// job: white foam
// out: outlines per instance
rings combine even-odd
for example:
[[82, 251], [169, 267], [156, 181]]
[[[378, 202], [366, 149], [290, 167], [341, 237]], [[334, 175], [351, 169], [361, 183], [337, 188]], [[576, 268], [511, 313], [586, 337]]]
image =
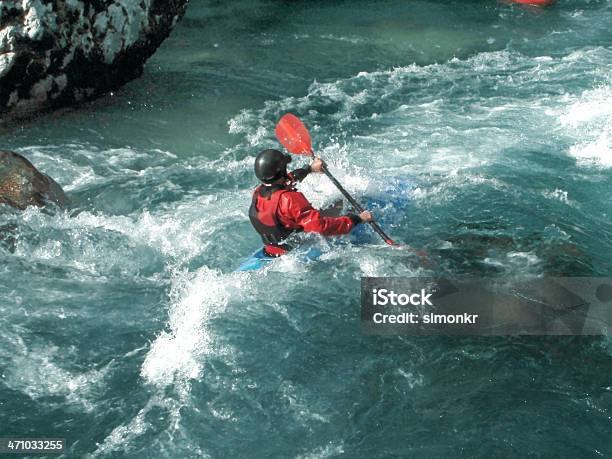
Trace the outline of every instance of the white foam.
[[172, 284], [171, 303], [169, 310], [168, 330], [161, 333], [152, 344], [141, 369], [141, 374], [148, 383], [161, 387], [176, 383], [181, 385], [200, 376], [204, 359], [211, 350], [213, 343], [213, 334], [210, 328], [210, 320], [224, 311], [228, 304], [233, 293], [238, 293], [244, 286], [245, 276], [223, 275], [204, 266], [195, 273], [180, 272], [175, 274]]
[[[401, 245], [396, 247], [380, 246], [375, 247], [347, 245], [343, 247], [336, 247], [331, 251], [324, 254], [320, 260], [342, 260], [341, 264], [334, 268], [334, 275], [349, 272], [353, 273], [355, 280], [364, 277], [409, 276], [423, 274], [425, 270], [416, 254], [411, 247]], [[385, 257], [380, 257], [380, 250], [385, 250]]]
[[338, 442], [331, 442], [316, 448], [312, 451], [307, 453], [297, 455], [295, 459], [322, 459], [334, 457], [344, 454], [344, 443], [340, 441]]
[[[142, 378], [149, 384], [154, 386], [155, 391], [152, 397], [130, 422], [119, 425], [99, 444], [94, 456], [103, 455], [113, 451], [125, 451], [126, 446], [131, 444], [133, 439], [146, 433], [150, 426], [147, 417], [153, 409], [159, 407], [168, 413], [169, 421], [169, 430], [180, 433], [181, 407], [190, 403], [190, 381], [201, 378], [204, 361], [209, 354], [229, 353], [228, 349], [221, 349], [215, 342], [215, 335], [210, 321], [225, 311], [233, 295], [242, 296], [241, 289], [249, 290], [249, 274], [236, 274], [224, 275], [219, 272], [203, 267], [196, 272], [178, 271], [173, 275], [169, 309], [168, 328], [156, 337], [146, 355], [140, 371]], [[205, 457], [206, 453], [196, 445], [191, 445], [198, 457]], [[169, 396], [165, 390], [170, 386], [178, 397]], [[223, 418], [226, 413], [216, 413]]]
[[[43, 260], [48, 264], [60, 265], [65, 268], [72, 267], [94, 275], [104, 276], [112, 269], [120, 269], [126, 273], [138, 271], [145, 259], [133, 258], [134, 246], [147, 246], [169, 259], [172, 264], [184, 263], [201, 254], [211, 242], [210, 234], [245, 218], [245, 212], [240, 203], [248, 203], [249, 191], [226, 192], [221, 198], [213, 195], [204, 195], [196, 198], [187, 197], [185, 201], [168, 210], [163, 209], [154, 214], [146, 210], [127, 216], [112, 216], [86, 211], [72, 217], [68, 212], [60, 212], [52, 216], [37, 208], [31, 207], [22, 212], [21, 217], [31, 230], [40, 233], [41, 237], [32, 241], [28, 238], [20, 238], [17, 242], [14, 255], [33, 260]], [[115, 256], [100, 257], [100, 248], [109, 249]], [[61, 231], [62, 238], [57, 240], [57, 232], [49, 229]]]
[[[180, 418], [180, 404], [171, 398], [158, 395], [154, 395], [147, 402], [129, 422], [116, 426], [105, 438], [102, 443], [96, 443], [97, 449], [87, 457], [106, 456], [114, 451], [120, 451], [123, 455], [130, 451], [130, 447], [132, 440], [144, 434], [151, 427], [151, 423], [147, 419], [151, 411], [157, 408], [164, 410], [168, 415], [171, 430], [178, 431]], [[199, 457], [207, 457], [198, 447], [196, 450]]]
[[[203, 267], [196, 272], [176, 271], [173, 275], [169, 309], [168, 329], [160, 333], [152, 343], [146, 355], [140, 371], [142, 378], [156, 389], [153, 395], [142, 409], [129, 422], [117, 425], [98, 447], [93, 456], [104, 455], [113, 451], [125, 451], [126, 445], [131, 444], [133, 439], [143, 435], [150, 427], [147, 417], [154, 408], [159, 407], [167, 412], [170, 420], [169, 429], [180, 433], [181, 407], [189, 403], [190, 386], [191, 380], [200, 378], [206, 357], [211, 353], [229, 353], [227, 349], [220, 349], [215, 343], [214, 332], [211, 327], [211, 320], [225, 311], [233, 295], [242, 295], [241, 288], [248, 290], [248, 273], [224, 275], [219, 272]], [[168, 396], [166, 389], [170, 385], [179, 397]], [[199, 457], [207, 456], [197, 445], [193, 445]], [[223, 417], [224, 413], [216, 414]]]
[[504, 270], [507, 274], [516, 273], [524, 274], [532, 272], [537, 272], [542, 260], [532, 251], [514, 251], [494, 256], [486, 257], [483, 261], [484, 263]]
[[575, 145], [570, 148], [570, 154], [578, 159], [580, 164], [592, 164], [605, 167], [612, 167], [612, 134], [611, 127], [605, 127], [594, 140], [582, 142]]
[[416, 373], [416, 374], [410, 371], [406, 371], [400, 368], [401, 369], [397, 369], [397, 373], [401, 375], [406, 380], [408, 384], [410, 389], [414, 389], [415, 387], [419, 387], [424, 385], [424, 378], [422, 374]]
[[570, 147], [569, 153], [577, 159], [579, 164], [603, 167], [612, 167], [612, 85], [601, 86], [601, 87], [583, 92], [568, 108], [560, 119], [561, 123], [572, 136], [576, 138], [576, 143]]
[[338, 36], [333, 34], [327, 34], [323, 35], [320, 35], [320, 38], [331, 40], [344, 42], [348, 42], [354, 44], [356, 44], [364, 42], [364, 39], [363, 39], [359, 37], [351, 36], [353, 37]]
[[579, 205], [568, 197], [568, 192], [558, 188], [553, 191], [546, 190], [541, 193], [545, 198], [557, 200], [565, 204], [575, 207], [579, 207]]
[[[166, 164], [168, 160], [175, 160], [177, 156], [170, 152], [157, 149], [142, 151], [129, 148], [119, 148], [103, 150], [95, 146], [84, 144], [63, 144], [58, 146], [34, 145], [15, 150], [29, 160], [42, 172], [50, 176], [61, 185], [65, 191], [74, 191], [84, 186], [91, 186], [104, 183], [111, 177], [119, 175], [123, 177], [127, 175], [144, 175], [158, 170], [160, 166]], [[147, 163], [148, 167], [141, 169], [139, 165]]]
[[315, 422], [326, 424], [330, 422], [329, 416], [324, 414], [318, 413], [313, 410], [312, 405], [307, 398], [308, 391], [294, 385], [288, 381], [284, 381], [279, 388], [281, 398], [287, 401], [289, 409], [292, 413], [295, 419], [305, 427], [310, 427], [314, 421]]
[[85, 412], [92, 412], [95, 407], [93, 400], [95, 391], [99, 389], [112, 364], [112, 362], [99, 369], [93, 369], [82, 372], [71, 371], [65, 368], [60, 357], [66, 350], [61, 351], [55, 346], [47, 344], [43, 347], [37, 346], [27, 346], [19, 336], [5, 333], [1, 349], [2, 353], [10, 354], [10, 362], [2, 376], [3, 382], [11, 389], [25, 394], [34, 400], [40, 400], [47, 397], [62, 397], [65, 403], [78, 406]]
[[[566, 68], [598, 58], [606, 50], [597, 49], [558, 58], [548, 56], [530, 57], [516, 52], [502, 51], [482, 53], [464, 60], [452, 59], [448, 63], [423, 66], [413, 65], [371, 72], [361, 72], [352, 77], [332, 82], [313, 82], [302, 98], [289, 97], [274, 103], [265, 103], [261, 110], [245, 110], [230, 121], [230, 132], [243, 134], [247, 143], [263, 129], [268, 131], [270, 140], [279, 111], [287, 109], [308, 114], [316, 149], [330, 164], [334, 174], [350, 187], [361, 179], [388, 168], [388, 173], [395, 175], [398, 170], [412, 175], [438, 173], [443, 175], [471, 168], [479, 169], [492, 163], [512, 161], [503, 152], [514, 147], [523, 147], [529, 135], [540, 136], [543, 129], [556, 127], [558, 113], [550, 109], [569, 96], [510, 95], [507, 90], [516, 88], [519, 92], [528, 84], [539, 82], [556, 87]], [[467, 83], [476, 70], [484, 83], [505, 91], [503, 95], [477, 98], [466, 95], [466, 102], [459, 111], [449, 96], [449, 85], [455, 87]], [[342, 134], [348, 124], [368, 121], [366, 134], [354, 136], [347, 140]], [[332, 135], [339, 138], [323, 138], [317, 133], [322, 129], [316, 123], [325, 107], [325, 119], [331, 122]], [[431, 91], [439, 87], [440, 91], [432, 100]], [[377, 162], [372, 159], [377, 152], [383, 160]], [[306, 182], [302, 187], [309, 192], [308, 186]], [[476, 184], [470, 180], [462, 185]]]

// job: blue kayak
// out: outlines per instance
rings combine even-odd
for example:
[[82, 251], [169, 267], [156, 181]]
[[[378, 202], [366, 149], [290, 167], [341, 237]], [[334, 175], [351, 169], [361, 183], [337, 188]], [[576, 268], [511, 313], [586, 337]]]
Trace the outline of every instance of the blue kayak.
[[[236, 269], [237, 272], [244, 271], [253, 271], [258, 270], [266, 266], [276, 258], [274, 257], [270, 257], [265, 254], [262, 248], [253, 254]], [[302, 261], [313, 261], [317, 259], [322, 255], [321, 251], [315, 248], [311, 248], [306, 252], [301, 254], [297, 257]]]
[[253, 254], [238, 267], [235, 271], [252, 271], [261, 269], [274, 259], [274, 258], [266, 256], [262, 248]]

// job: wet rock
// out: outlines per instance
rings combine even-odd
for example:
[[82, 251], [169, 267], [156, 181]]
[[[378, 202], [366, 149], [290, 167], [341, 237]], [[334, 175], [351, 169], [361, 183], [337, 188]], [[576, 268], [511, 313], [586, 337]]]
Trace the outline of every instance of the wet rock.
[[65, 201], [65, 195], [60, 186], [52, 179], [39, 171], [24, 157], [16, 153], [8, 151], [0, 151], [0, 204], [5, 204], [20, 209], [24, 209], [30, 205], [42, 207], [51, 202], [63, 207]]
[[44, 109], [70, 105], [118, 87], [141, 74], [144, 62], [150, 57], [168, 35], [184, 12], [188, 0], [34, 0], [0, 1], [0, 120], [33, 115]]

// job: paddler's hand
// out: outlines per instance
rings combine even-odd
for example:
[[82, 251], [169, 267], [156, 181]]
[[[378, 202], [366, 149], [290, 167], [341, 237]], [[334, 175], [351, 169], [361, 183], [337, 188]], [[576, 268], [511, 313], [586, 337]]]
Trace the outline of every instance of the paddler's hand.
[[323, 171], [324, 163], [320, 158], [317, 157], [316, 156], [310, 165], [311, 172], [320, 173]]
[[374, 219], [372, 213], [369, 211], [364, 211], [359, 214], [359, 218], [360, 218], [362, 223], [368, 223], [373, 221]]

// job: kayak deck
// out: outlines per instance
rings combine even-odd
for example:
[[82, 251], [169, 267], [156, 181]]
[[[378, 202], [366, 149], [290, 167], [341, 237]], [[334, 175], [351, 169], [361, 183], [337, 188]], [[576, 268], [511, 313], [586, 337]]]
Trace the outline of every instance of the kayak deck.
[[[235, 272], [253, 271], [258, 270], [266, 266], [278, 257], [270, 257], [265, 254], [262, 248], [255, 252], [236, 269]], [[319, 258], [323, 253], [317, 248], [312, 247], [304, 253], [299, 254], [298, 258], [302, 261], [313, 261]]]

